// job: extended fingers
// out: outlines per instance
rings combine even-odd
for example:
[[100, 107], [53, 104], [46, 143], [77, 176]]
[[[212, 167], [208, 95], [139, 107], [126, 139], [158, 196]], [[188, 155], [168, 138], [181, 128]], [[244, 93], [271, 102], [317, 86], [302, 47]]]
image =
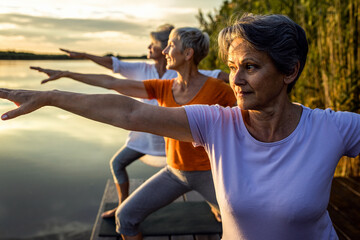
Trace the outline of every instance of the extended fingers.
[[27, 114], [31, 112], [32, 112], [38, 108], [35, 108], [29, 104], [24, 104], [13, 110], [7, 112], [1, 116], [2, 121], [3, 120], [7, 120], [15, 118], [19, 116]]
[[36, 70], [40, 72], [46, 73], [47, 74], [51, 74], [51, 73], [59, 71], [60, 70], [55, 70], [42, 68], [40, 67], [30, 66], [30, 69]]
[[47, 82], [56, 80], [60, 78], [61, 78], [63, 73], [59, 71], [59, 72], [54, 73], [50, 75], [51, 74], [48, 74], [49, 76], [50, 77], [41, 81], [41, 84], [47, 83]]
[[67, 53], [71, 53], [72, 52], [66, 49], [60, 48], [58, 49], [60, 50]]
[[30, 69], [37, 70], [41, 70], [43, 68], [32, 66], [30, 66]]

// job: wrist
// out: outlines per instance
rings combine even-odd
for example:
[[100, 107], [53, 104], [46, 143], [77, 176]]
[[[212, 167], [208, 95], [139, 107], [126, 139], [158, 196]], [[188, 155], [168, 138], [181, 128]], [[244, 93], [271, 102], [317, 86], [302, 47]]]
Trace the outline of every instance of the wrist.
[[62, 71], [62, 77], [66, 77], [70, 78], [71, 76], [71, 72], [69, 71]]
[[55, 106], [56, 100], [55, 102], [56, 96], [61, 92], [58, 90], [49, 90], [51, 91], [46, 91], [42, 92], [42, 96], [41, 97], [43, 106]]
[[90, 55], [85, 52], [81, 52], [80, 55], [80, 57], [86, 59], [90, 59]]

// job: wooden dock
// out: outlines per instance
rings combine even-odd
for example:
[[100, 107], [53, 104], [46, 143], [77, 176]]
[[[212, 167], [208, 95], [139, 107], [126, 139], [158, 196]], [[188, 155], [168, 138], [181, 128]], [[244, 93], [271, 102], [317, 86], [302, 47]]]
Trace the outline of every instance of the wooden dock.
[[[328, 207], [329, 213], [340, 240], [356, 240], [360, 239], [360, 178], [348, 178], [336, 177], [333, 182], [329, 206]], [[117, 202], [117, 197], [115, 187], [111, 180], [108, 180], [106, 186], [104, 194], [100, 206], [91, 236], [91, 240], [121, 240], [121, 237], [99, 237], [100, 224], [101, 220], [101, 213], [103, 212], [105, 204], [109, 202]], [[220, 236], [216, 233], [211, 235], [172, 235], [166, 236], [144, 237], [145, 240], [219, 240]], [[191, 192], [176, 200], [177, 201], [203, 201], [203, 198], [197, 192]], [[143, 183], [143, 180], [135, 179], [130, 180], [130, 192], [131, 192]]]
[[[109, 179], [106, 184], [104, 193], [95, 222], [90, 239], [93, 240], [121, 240], [120, 236], [114, 237], [100, 237], [99, 235], [101, 219], [101, 215], [104, 209], [106, 203], [117, 202], [118, 200], [115, 187], [112, 180]], [[195, 235], [180, 235], [158, 236], [144, 237], [144, 240], [219, 240], [221, 236], [217, 234], [205, 235], [199, 235], [193, 234]], [[200, 201], [204, 201], [201, 195], [196, 192], [192, 191], [184, 195], [176, 200], [177, 202], [186, 201], [184, 202]], [[132, 192], [145, 181], [141, 179], [130, 179], [130, 192]]]

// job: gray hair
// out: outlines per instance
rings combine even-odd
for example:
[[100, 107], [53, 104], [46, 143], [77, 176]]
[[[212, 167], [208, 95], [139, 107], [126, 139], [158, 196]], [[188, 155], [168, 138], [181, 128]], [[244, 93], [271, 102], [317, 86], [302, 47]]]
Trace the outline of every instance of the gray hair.
[[287, 92], [290, 93], [301, 73], [305, 65], [308, 49], [308, 45], [305, 32], [299, 25], [286, 16], [277, 14], [271, 15], [260, 15], [244, 14], [242, 17], [229, 27], [223, 29], [219, 34], [218, 39], [220, 56], [226, 61], [229, 48], [232, 41], [238, 37], [242, 38], [249, 43], [249, 45], [259, 51], [263, 51], [267, 53], [273, 61], [277, 69], [284, 74], [289, 75], [293, 72], [295, 67], [298, 62], [300, 63], [299, 71], [294, 81], [288, 85]]
[[188, 48], [192, 48], [194, 50], [194, 54], [193, 58], [195, 65], [198, 65], [202, 59], [206, 57], [209, 51], [210, 42], [208, 34], [196, 28], [186, 27], [182, 28], [176, 28], [171, 32], [171, 36], [179, 39], [182, 44], [182, 51], [183, 51]]
[[160, 42], [161, 44], [161, 48], [164, 49], [167, 45], [170, 33], [174, 28], [174, 26], [170, 24], [165, 24], [160, 26], [156, 29], [157, 30], [150, 33], [150, 37], [155, 40]]

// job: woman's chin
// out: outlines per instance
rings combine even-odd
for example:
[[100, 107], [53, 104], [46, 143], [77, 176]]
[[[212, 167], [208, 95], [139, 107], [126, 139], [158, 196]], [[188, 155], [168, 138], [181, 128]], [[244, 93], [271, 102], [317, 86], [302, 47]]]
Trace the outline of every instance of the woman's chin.
[[173, 65], [171, 65], [167, 64], [166, 67], [166, 69], [171, 70], [177, 70], [175, 69], [174, 69]]

